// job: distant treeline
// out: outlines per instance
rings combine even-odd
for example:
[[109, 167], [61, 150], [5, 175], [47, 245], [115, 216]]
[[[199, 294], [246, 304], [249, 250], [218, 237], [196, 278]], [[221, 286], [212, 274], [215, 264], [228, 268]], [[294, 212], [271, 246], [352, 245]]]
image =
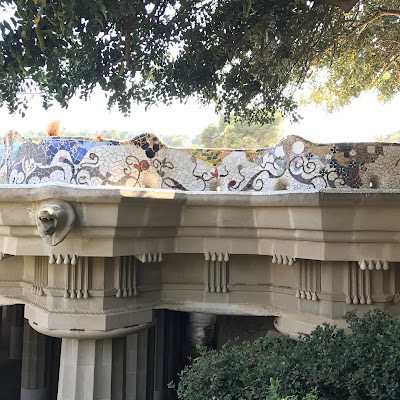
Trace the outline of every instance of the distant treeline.
[[[277, 115], [275, 121], [271, 124], [254, 124], [250, 125], [239, 120], [227, 122], [222, 116], [218, 124], [209, 124], [199, 135], [193, 136], [179, 134], [173, 135], [165, 135], [153, 132], [158, 136], [167, 144], [174, 147], [195, 147], [238, 148], [259, 148], [271, 146], [277, 143], [282, 136], [282, 126], [283, 120], [282, 116]], [[123, 131], [115, 130], [101, 130], [95, 133], [87, 131], [65, 131], [65, 136], [74, 137], [105, 138], [120, 141], [130, 140], [144, 131]], [[46, 134], [42, 131], [31, 130], [22, 135], [26, 137], [42, 137]]]

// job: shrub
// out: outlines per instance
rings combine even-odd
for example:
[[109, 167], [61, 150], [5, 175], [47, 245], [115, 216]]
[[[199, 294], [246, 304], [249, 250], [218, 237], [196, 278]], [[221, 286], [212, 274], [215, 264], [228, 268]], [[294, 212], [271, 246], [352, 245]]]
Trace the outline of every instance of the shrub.
[[240, 345], [228, 344], [218, 351], [203, 348], [199, 357], [181, 372], [178, 393], [179, 399], [196, 400], [267, 400], [280, 398], [273, 397], [272, 389], [282, 397], [294, 396], [294, 398], [310, 400], [313, 393], [321, 399], [334, 400], [400, 399], [400, 321], [379, 310], [372, 310], [365, 314], [363, 318], [358, 318], [354, 312], [348, 313], [345, 318], [351, 329], [350, 335], [327, 324], [318, 327], [310, 334], [295, 342], [286, 337], [279, 339], [264, 338], [253, 343], [245, 342]]

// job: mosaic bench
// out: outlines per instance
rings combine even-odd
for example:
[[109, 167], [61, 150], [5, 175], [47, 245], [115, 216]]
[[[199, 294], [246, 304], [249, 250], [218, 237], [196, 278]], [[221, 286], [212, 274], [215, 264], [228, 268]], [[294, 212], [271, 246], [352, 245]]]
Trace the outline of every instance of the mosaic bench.
[[400, 189], [400, 143], [357, 143], [315, 144], [297, 136], [288, 136], [282, 139], [273, 147], [262, 149], [238, 149], [172, 148], [153, 134], [146, 133], [124, 142], [102, 139], [76, 138], [68, 137], [24, 138], [11, 134], [6, 135], [0, 144], [0, 184], [35, 184], [53, 182], [91, 186], [118, 186], [171, 189], [186, 191], [250, 191], [267, 192], [277, 190], [302, 191], [306, 189], [369, 188]]

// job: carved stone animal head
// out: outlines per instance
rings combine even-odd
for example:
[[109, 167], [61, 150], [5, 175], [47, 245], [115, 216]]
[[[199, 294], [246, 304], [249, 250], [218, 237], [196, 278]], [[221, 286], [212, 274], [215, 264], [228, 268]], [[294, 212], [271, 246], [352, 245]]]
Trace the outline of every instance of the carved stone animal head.
[[37, 214], [37, 220], [38, 232], [48, 245], [54, 246], [62, 242], [72, 229], [75, 218], [75, 213], [73, 207], [68, 202], [61, 200], [50, 200], [40, 208]]

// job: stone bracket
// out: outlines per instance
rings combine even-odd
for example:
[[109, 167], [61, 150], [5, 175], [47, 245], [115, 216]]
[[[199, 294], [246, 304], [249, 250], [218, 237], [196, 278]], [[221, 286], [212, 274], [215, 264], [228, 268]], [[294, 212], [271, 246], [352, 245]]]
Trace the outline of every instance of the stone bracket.
[[371, 268], [361, 269], [357, 268], [357, 262], [349, 262], [347, 269], [347, 279], [346, 296], [345, 301], [347, 305], [354, 304], [354, 305], [361, 304], [365, 304], [369, 305], [372, 304], [371, 291]]
[[53, 254], [49, 256], [49, 264], [56, 264], [60, 265], [64, 263], [66, 265], [70, 265], [68, 264], [75, 265], [76, 265], [78, 261], [79, 257], [76, 255], [71, 255], [67, 254], [64, 256], [60, 254], [58, 255]]
[[77, 258], [75, 263], [65, 263], [65, 282], [64, 299], [88, 299], [90, 296], [89, 292], [90, 288], [91, 276], [91, 269], [89, 265], [89, 257], [81, 257]]
[[223, 253], [221, 252], [218, 254], [214, 252], [206, 252], [205, 255], [204, 269], [205, 291], [213, 293], [227, 293], [228, 291], [229, 258], [229, 253]]
[[275, 264], [279, 264], [293, 266], [297, 261], [297, 259], [293, 257], [289, 257], [284, 255], [278, 255], [274, 254], [272, 258], [272, 263]]
[[318, 297], [317, 293], [321, 291], [321, 262], [314, 260], [301, 260], [299, 268], [298, 289], [295, 294], [296, 298], [303, 300], [308, 300], [317, 301]]
[[136, 256], [123, 256], [121, 257], [116, 257], [117, 277], [116, 287], [117, 289], [116, 298], [125, 297], [137, 296], [137, 265], [138, 261]]
[[364, 260], [364, 259], [358, 262], [361, 270], [366, 270], [367, 268], [370, 270], [389, 270], [390, 265], [388, 260]]
[[157, 253], [152, 253], [148, 252], [150, 253], [145, 253], [138, 255], [134, 255], [140, 262], [145, 263], [158, 262], [162, 262], [162, 254], [161, 252]]
[[38, 256], [35, 257], [34, 272], [34, 280], [32, 286], [32, 293], [39, 296], [43, 296], [44, 294], [43, 287], [47, 287], [48, 281], [48, 265], [47, 261], [45, 257]]

